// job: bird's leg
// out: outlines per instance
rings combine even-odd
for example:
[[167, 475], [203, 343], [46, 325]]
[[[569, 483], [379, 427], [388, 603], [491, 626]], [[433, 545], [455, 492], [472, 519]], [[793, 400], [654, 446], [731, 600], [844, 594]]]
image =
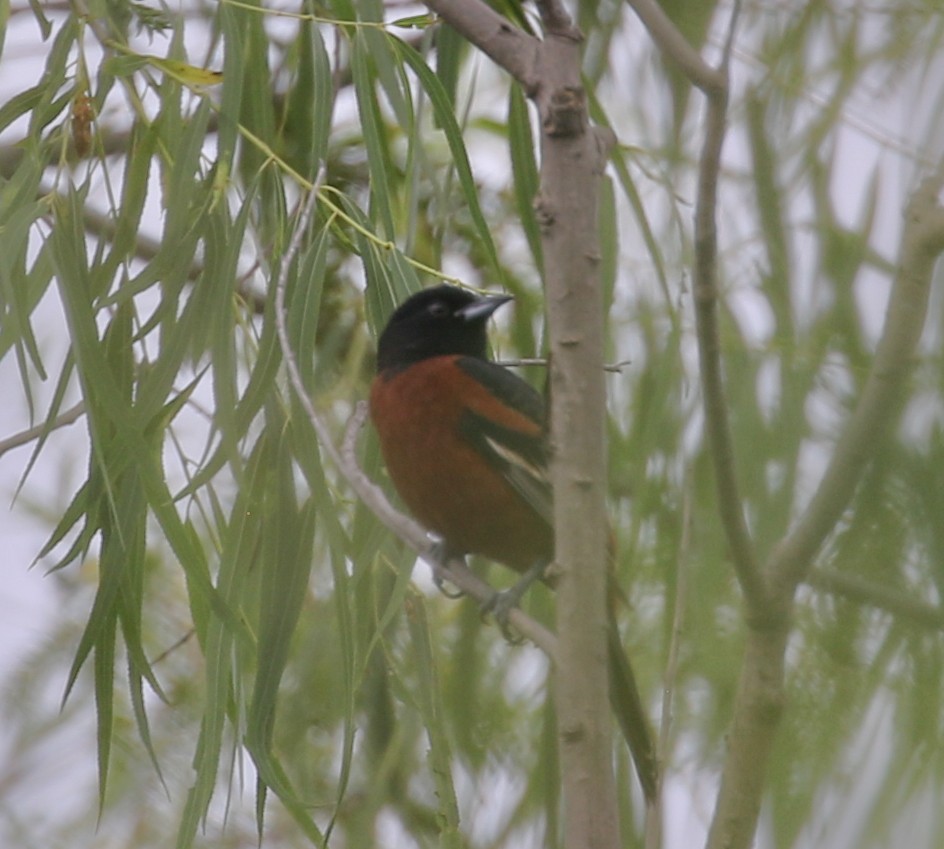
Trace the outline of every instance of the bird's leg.
[[430, 550], [430, 562], [434, 583], [438, 590], [449, 599], [457, 599], [463, 596], [463, 591], [458, 589], [453, 591], [445, 588], [449, 578], [448, 567], [449, 561], [458, 560], [464, 562], [464, 556], [450, 549], [443, 539], [432, 543]]
[[483, 611], [492, 613], [505, 636], [511, 639], [508, 623], [508, 618], [512, 609], [518, 606], [522, 598], [531, 585], [543, 577], [548, 566], [548, 560], [538, 559], [511, 588], [495, 593], [492, 597], [483, 607]]

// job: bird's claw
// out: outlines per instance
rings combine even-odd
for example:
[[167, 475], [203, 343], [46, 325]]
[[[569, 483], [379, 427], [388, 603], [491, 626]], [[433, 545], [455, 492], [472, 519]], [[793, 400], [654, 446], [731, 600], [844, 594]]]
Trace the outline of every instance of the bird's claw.
[[448, 563], [451, 559], [456, 559], [456, 555], [450, 552], [443, 542], [434, 542], [430, 550], [432, 574], [434, 585], [443, 595], [450, 599], [460, 599], [464, 594], [461, 589], [450, 590], [446, 586], [449, 580]]
[[503, 634], [508, 641], [514, 643], [519, 643], [524, 639], [519, 635], [515, 634], [510, 628], [509, 617], [512, 610], [518, 606], [525, 593], [535, 581], [539, 580], [543, 577], [548, 565], [547, 561], [539, 560], [534, 563], [522, 576], [519, 581], [507, 590], [496, 592], [483, 606], [483, 613], [492, 613]]
[[440, 566], [433, 569], [433, 578], [434, 584], [441, 594], [452, 600], [461, 598], [464, 594], [462, 590], [457, 588], [453, 590], [448, 588], [448, 577], [444, 572], [445, 570]]
[[515, 645], [523, 642], [523, 637], [512, 629], [509, 619], [511, 613], [518, 605], [523, 594], [517, 585], [509, 589], [495, 592], [481, 607], [483, 616], [490, 614], [493, 616], [503, 635], [508, 642]]

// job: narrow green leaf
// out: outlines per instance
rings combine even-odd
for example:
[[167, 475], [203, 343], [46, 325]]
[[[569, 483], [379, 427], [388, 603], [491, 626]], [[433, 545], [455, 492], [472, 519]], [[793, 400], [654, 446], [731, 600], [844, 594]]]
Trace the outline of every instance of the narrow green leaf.
[[452, 27], [445, 23], [440, 23], [435, 32], [436, 64], [436, 74], [448, 99], [454, 111], [462, 58], [468, 53], [469, 46], [467, 40], [463, 37]]
[[51, 277], [51, 265], [45, 250], [41, 250], [28, 273], [26, 269], [29, 257], [30, 234], [37, 220], [47, 210], [35, 199], [40, 192], [42, 166], [33, 149], [26, 151], [10, 180], [0, 184], [0, 357], [11, 347], [15, 348], [18, 369], [32, 421], [34, 414], [32, 370], [44, 381], [47, 376], [32, 326], [31, 315], [48, 288]]
[[322, 230], [308, 250], [304, 252], [296, 275], [289, 290], [286, 308], [288, 312], [288, 327], [292, 348], [305, 384], [310, 387], [317, 356], [316, 338], [325, 284], [325, 275], [329, 238], [327, 230]]
[[29, 459], [24, 467], [14, 495], [15, 500], [28, 478], [30, 473], [41, 453], [49, 436], [53, 431], [57, 419], [60, 413], [65, 395], [70, 387], [73, 371], [73, 364], [71, 355], [67, 355], [64, 359], [43, 425], [42, 431], [35, 443]]
[[[259, 600], [258, 652], [261, 661], [257, 666], [246, 736], [265, 750], [270, 747], [279, 684], [289, 653], [290, 644], [301, 610], [311, 566], [311, 550], [314, 534], [316, 513], [311, 502], [299, 513], [294, 490], [293, 470], [287, 443], [276, 436], [267, 458], [272, 467], [263, 498], [261, 519], [264, 527], [259, 560], [261, 565]], [[284, 423], [273, 421], [268, 426], [274, 431], [284, 434]]]
[[239, 123], [238, 116], [242, 116], [245, 91], [244, 80], [249, 59], [245, 43], [245, 20], [247, 16], [255, 14], [252, 10], [242, 9], [230, 4], [221, 4], [219, 11], [223, 48], [223, 83], [220, 94], [217, 165], [232, 173], [234, 169], [234, 158], [239, 139]]
[[[236, 683], [234, 677], [233, 634], [220, 619], [211, 619], [207, 630], [206, 649], [206, 701], [198, 744], [194, 759], [195, 779], [187, 800], [178, 831], [177, 849], [187, 849], [191, 846], [200, 822], [205, 815], [215, 790], [222, 752], [224, 726]], [[246, 473], [230, 515], [230, 521], [224, 533], [217, 584], [217, 589], [224, 604], [234, 606], [243, 594], [247, 575], [255, 558], [260, 540], [266, 480], [269, 473], [268, 436], [263, 434], [254, 447], [247, 464]], [[237, 699], [232, 709], [242, 714], [242, 706]]]
[[[111, 248], [102, 270], [107, 280], [111, 279], [121, 266], [136, 255], [141, 218], [148, 193], [151, 163], [156, 151], [157, 133], [152, 125], [145, 126], [137, 122], [132, 129], [122, 183], [122, 193], [118, 208], [121, 212], [116, 217], [115, 230], [110, 239]], [[132, 297], [136, 290], [123, 286], [115, 294], [115, 300]]]
[[534, 205], [539, 189], [539, 176], [535, 154], [535, 145], [527, 102], [519, 85], [512, 85], [509, 90], [508, 135], [513, 181], [517, 212], [536, 266], [543, 277], [543, 250], [541, 236]]
[[138, 733], [149, 757], [161, 784], [167, 793], [167, 787], [154, 745], [150, 729], [150, 725], [147, 715], [143, 683], [145, 679], [138, 671], [135, 666], [129, 664], [128, 672], [132, 709]]
[[116, 621], [114, 617], [109, 616], [97, 635], [94, 665], [94, 687], [96, 707], [97, 733], [98, 785], [98, 806], [100, 817], [104, 809], [110, 759], [114, 714], [114, 674]]
[[12, 96], [0, 109], [0, 132], [23, 115], [30, 113], [42, 102], [46, 88], [45, 83], [41, 83]]
[[[141, 426], [129, 407], [127, 360], [120, 357], [113, 369], [97, 337], [96, 320], [91, 306], [90, 289], [77, 196], [73, 195], [58, 204], [56, 222], [50, 242], [63, 302], [72, 337], [75, 360], [88, 405], [88, 419], [93, 448], [92, 480], [99, 480], [73, 502], [74, 508], [85, 508], [88, 519], [80, 540], [85, 546], [101, 522], [114, 521], [114, 526], [102, 546], [103, 575], [91, 616], [77, 650], [69, 687], [88, 652], [105, 638], [114, 619], [114, 605], [120, 584], [104, 566], [122, 560], [127, 554], [113, 540], [121, 541], [122, 525], [130, 526], [121, 510], [132, 508], [116, 489], [130, 466], [138, 470], [147, 503], [151, 506], [165, 536], [185, 570], [195, 611], [202, 606], [216, 611], [221, 628], [243, 640], [244, 627], [237, 622], [229, 606], [210, 585], [202, 549], [184, 527], [174, 509], [160, 466], [159, 452], [140, 451], [146, 440]], [[114, 368], [125, 375], [123, 388]], [[147, 674], [141, 654], [137, 665]], [[123, 343], [114, 350], [126, 349], [127, 331]]]
[[[263, 507], [264, 532], [260, 553], [259, 634], [257, 667], [246, 731], [246, 744], [253, 757], [261, 782], [257, 807], [257, 820], [260, 839], [262, 835], [265, 788], [270, 788], [276, 793], [302, 829], [314, 843], [324, 839], [272, 751], [272, 740], [279, 686], [306, 593], [312, 561], [311, 557], [317, 513], [311, 500], [299, 511], [296, 504], [292, 463], [286, 440], [273, 439], [270, 461], [276, 471], [270, 477]], [[273, 420], [268, 426], [279, 433], [285, 433], [282, 423]]]
[[205, 190], [203, 181], [199, 178], [209, 119], [211, 114], [209, 102], [204, 99], [185, 123], [169, 109], [162, 110], [157, 122], [160, 133], [160, 141], [171, 153], [171, 161], [164, 166], [165, 220], [163, 239], [168, 248], [180, 251], [180, 247], [189, 243], [187, 233], [197, 224], [203, 224], [202, 219], [193, 214], [198, 210], [205, 210], [211, 201]]
[[293, 397], [291, 415], [292, 454], [307, 483], [321, 523], [321, 533], [327, 537], [329, 549], [342, 560], [341, 574], [335, 576], [335, 591], [343, 596], [343, 588], [347, 579], [343, 562], [344, 556], [352, 547], [345, 525], [341, 523], [344, 515], [337, 500], [337, 493], [326, 477], [321, 455], [321, 448], [312, 429], [307, 423], [307, 418], [297, 399]]
[[231, 238], [230, 224], [227, 210], [220, 209], [209, 216], [205, 254], [206, 270], [199, 284], [199, 299], [212, 313], [204, 313], [204, 324], [207, 334], [206, 343], [210, 357], [215, 414], [214, 425], [218, 428], [230, 462], [237, 470], [241, 464], [240, 450], [238, 442], [240, 435], [235, 429], [233, 417], [238, 399], [234, 293], [237, 265], [241, 240]]
[[[90, 510], [90, 482], [86, 481], [80, 488], [73, 498], [47, 540], [36, 556], [36, 562], [44, 558], [60, 543], [76, 524]], [[79, 545], [77, 540], [72, 544], [72, 550], [49, 571], [53, 571], [66, 565], [85, 551], [85, 547], [91, 539], [84, 539], [85, 545]]]
[[42, 4], [39, 0], [29, 0], [29, 4], [36, 20], [40, 27], [41, 35], [44, 41], [48, 39], [52, 30], [52, 23], [45, 15]]
[[363, 136], [370, 172], [371, 208], [378, 218], [384, 238], [392, 240], [396, 235], [392, 209], [395, 196], [394, 183], [394, 167], [390, 157], [382, 117], [375, 90], [369, 47], [359, 32], [355, 37], [352, 46], [351, 66]]
[[[625, 152], [621, 147], [617, 146], [611, 153], [610, 159], [626, 198], [629, 202], [635, 217], [658, 279], [665, 303], [669, 310], [674, 322], [678, 320], [675, 314], [674, 301], [670, 291], [663, 252], [655, 236], [644, 205], [627, 166]], [[587, 88], [591, 118], [599, 125], [613, 129], [608, 117], [592, 88]]]
[[28, 137], [35, 139], [41, 138], [43, 129], [60, 115], [72, 100], [73, 94], [71, 87], [64, 90], [66, 83], [66, 69], [71, 57], [79, 33], [77, 16], [67, 16], [46, 55], [46, 63], [43, 76], [41, 80], [42, 94], [30, 111]]
[[406, 601], [405, 610], [415, 661], [415, 667], [419, 686], [416, 697], [429, 740], [428, 760], [436, 792], [441, 845], [458, 849], [463, 845], [459, 828], [459, 812], [457, 798], [452, 776], [452, 759], [445, 720], [441, 694], [423, 598], [419, 593], [415, 593]]
[[[131, 77], [135, 74], [148, 66], [148, 59], [146, 56], [134, 54], [122, 54], [107, 58], [103, 64], [106, 70], [108, 76], [118, 79], [122, 79]], [[178, 81], [168, 77], [175, 85], [179, 86]]]
[[433, 15], [429, 13], [398, 18], [389, 22], [389, 26], [410, 29], [425, 29], [437, 23], [438, 19]]
[[415, 122], [409, 85], [385, 32], [375, 28], [364, 28], [357, 33], [362, 38], [382, 89], [393, 112], [397, 125], [404, 128], [413, 125]]
[[492, 270], [496, 277], [496, 282], [501, 282], [502, 272], [496, 249], [478, 199], [478, 194], [460, 129], [449, 98], [440, 81], [415, 49], [401, 40], [390, 36], [392, 42], [401, 56], [416, 74], [433, 107], [436, 118], [445, 135], [468, 209], [476, 232], [492, 265]]
[[[391, 275], [376, 244], [360, 232], [355, 232], [354, 236], [357, 253], [361, 257], [367, 282], [365, 297], [366, 313], [369, 328], [374, 335], [378, 334], [384, 323], [398, 303], [414, 291], [408, 288], [409, 281], [400, 279], [397, 275]], [[363, 213], [350, 198], [344, 197], [342, 201], [344, 210], [362, 229], [369, 230], [369, 225]]]
[[326, 161], [335, 95], [330, 61], [319, 24], [302, 20], [296, 44], [299, 58], [297, 76], [286, 98], [283, 116], [286, 140], [296, 154], [291, 160], [294, 166], [303, 174], [314, 175], [320, 162]]

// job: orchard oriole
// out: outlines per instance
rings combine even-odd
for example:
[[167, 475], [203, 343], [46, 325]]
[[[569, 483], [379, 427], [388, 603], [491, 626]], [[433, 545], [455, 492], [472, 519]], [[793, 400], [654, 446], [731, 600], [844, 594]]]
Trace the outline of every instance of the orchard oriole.
[[[514, 603], [530, 581], [540, 576], [554, 554], [552, 489], [548, 478], [544, 403], [540, 394], [516, 375], [487, 358], [487, 321], [494, 311], [511, 299], [507, 296], [478, 296], [453, 286], [441, 285], [414, 294], [395, 310], [379, 339], [376, 376], [371, 387], [370, 410], [389, 475], [407, 507], [423, 525], [442, 538], [445, 557], [478, 554], [508, 566], [525, 576], [511, 592]], [[632, 671], [622, 648], [611, 607], [608, 643], [611, 700], [622, 731], [628, 742], [646, 798], [652, 801], [657, 787], [657, 767], [648, 724]]]

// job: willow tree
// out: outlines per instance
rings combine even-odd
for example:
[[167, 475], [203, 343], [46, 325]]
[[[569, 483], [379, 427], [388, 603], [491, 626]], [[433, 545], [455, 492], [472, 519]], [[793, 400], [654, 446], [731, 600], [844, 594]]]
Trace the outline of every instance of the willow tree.
[[[19, 418], [0, 442], [15, 518], [47, 524], [32, 548], [61, 614], [5, 682], [7, 726], [16, 729], [0, 782], [10, 793], [1, 833], [21, 847], [87, 839], [102, 845], [237, 844], [548, 846], [877, 846], [944, 841], [944, 817], [925, 801], [940, 794], [942, 678], [942, 348], [933, 284], [943, 243], [941, 19], [932, 7], [614, 2], [588, 4], [444, 2], [412, 7], [364, 1], [272, 7], [229, 0], [180, 8], [81, 1], [10, 7], [2, 33], [36, 49], [2, 57], [6, 102], [0, 109], [0, 368]], [[514, 314], [495, 331], [496, 352], [549, 394], [559, 591], [536, 586], [511, 624], [526, 640], [515, 646], [479, 614], [479, 601], [511, 577], [485, 563], [432, 565], [468, 598], [444, 599], [429, 580], [430, 542], [393, 498], [362, 410], [377, 332], [397, 301], [440, 280], [515, 294]], [[601, 665], [609, 525], [614, 530], [622, 630], [657, 736], [662, 798], [647, 806], [607, 710]], [[74, 752], [55, 761], [66, 794], [43, 771], [46, 752]], [[8, 564], [10, 582], [31, 564]]]

